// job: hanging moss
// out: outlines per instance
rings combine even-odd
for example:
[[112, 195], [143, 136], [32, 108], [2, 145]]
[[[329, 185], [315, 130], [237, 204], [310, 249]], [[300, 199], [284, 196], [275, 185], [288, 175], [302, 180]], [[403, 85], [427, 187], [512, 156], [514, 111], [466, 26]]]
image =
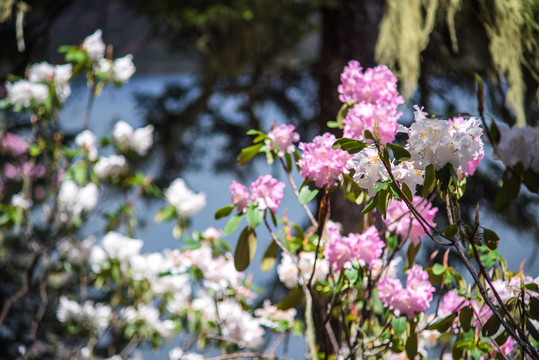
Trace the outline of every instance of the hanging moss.
[[[514, 112], [518, 125], [525, 125], [526, 121], [524, 101], [526, 89], [524, 67], [539, 83], [539, 48], [538, 44], [539, 32], [538, 14], [539, 4], [537, 0], [480, 0], [479, 20], [486, 30], [489, 43], [489, 50], [495, 72], [505, 80], [508, 86], [506, 105]], [[453, 52], [459, 52], [455, 24], [455, 17], [462, 9], [462, 0], [387, 0], [387, 11], [380, 25], [380, 29], [376, 50], [376, 58], [378, 62], [386, 64], [397, 74], [401, 83], [401, 92], [406, 98], [410, 98], [416, 90], [420, 73], [421, 54], [428, 44], [437, 19], [445, 19]], [[539, 92], [535, 95], [539, 101]]]

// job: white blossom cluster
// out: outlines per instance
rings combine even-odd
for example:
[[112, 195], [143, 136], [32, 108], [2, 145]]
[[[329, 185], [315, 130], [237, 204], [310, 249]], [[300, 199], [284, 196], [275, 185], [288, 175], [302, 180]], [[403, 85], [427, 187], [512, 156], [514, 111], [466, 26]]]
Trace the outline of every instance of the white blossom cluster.
[[91, 249], [89, 260], [93, 270], [97, 273], [101, 271], [103, 263], [112, 259], [117, 260], [124, 271], [129, 267], [131, 259], [135, 256], [139, 254], [144, 242], [138, 239], [133, 239], [116, 232], [109, 232], [103, 238], [100, 245], [96, 245]]
[[81, 188], [72, 180], [66, 180], [61, 183], [58, 195], [58, 206], [59, 218], [62, 223], [68, 223], [75, 217], [80, 216], [83, 212], [88, 213], [94, 210], [97, 206], [98, 194], [98, 187], [93, 183], [89, 183]]
[[169, 352], [169, 359], [172, 360], [202, 360], [206, 359], [202, 355], [190, 352], [185, 352], [179, 347], [173, 347]]
[[183, 179], [177, 177], [164, 192], [166, 199], [170, 205], [176, 206], [179, 217], [188, 217], [193, 215], [200, 211], [206, 204], [206, 196], [203, 192], [196, 194], [187, 187]]
[[90, 59], [97, 62], [94, 70], [98, 76], [121, 84], [129, 80], [130, 77], [135, 73], [136, 69], [133, 63], [133, 56], [130, 54], [114, 60], [105, 58], [106, 46], [102, 39], [102, 32], [99, 28], [91, 35], [85, 38], [83, 42], [82, 47], [87, 53]]
[[[315, 256], [314, 252], [301, 252], [298, 259], [294, 259], [291, 255], [284, 253], [282, 255], [281, 261], [277, 268], [277, 272], [280, 280], [284, 283], [285, 286], [291, 289], [300, 284], [307, 284], [313, 271], [314, 262]], [[313, 281], [326, 279], [329, 272], [329, 264], [328, 260], [324, 258], [322, 259], [318, 258], [316, 262], [316, 267], [314, 274]]]
[[61, 296], [57, 310], [57, 317], [60, 322], [65, 323], [72, 322], [88, 330], [94, 330], [98, 336], [102, 334], [111, 320], [112, 309], [108, 305], [100, 303], [95, 304], [91, 301], [85, 301], [82, 305], [75, 301], [71, 300], [64, 296]]
[[476, 160], [484, 153], [481, 138], [483, 130], [480, 126], [480, 121], [472, 117], [459, 124], [457, 123], [451, 124], [448, 120], [430, 119], [426, 118], [421, 109], [416, 104], [414, 116], [415, 120], [409, 129], [402, 126], [399, 127], [399, 132], [403, 132], [409, 134], [407, 149], [411, 154], [415, 167], [420, 170], [424, 170], [427, 165], [433, 164], [436, 169], [440, 169], [450, 162], [455, 168], [466, 171], [468, 162]]
[[145, 127], [134, 129], [127, 123], [123, 121], [119, 121], [115, 125], [112, 132], [112, 139], [117, 148], [121, 152], [126, 152], [131, 149], [141, 156], [145, 156], [153, 145], [153, 134], [154, 128], [152, 124]]
[[271, 305], [270, 300], [266, 299], [263, 304], [263, 308], [255, 309], [255, 315], [260, 318], [261, 325], [271, 328], [274, 328], [278, 326], [282, 323], [290, 324], [293, 322], [296, 315], [296, 309], [292, 308], [286, 310], [282, 310], [278, 309], [276, 305]]
[[500, 135], [500, 141], [497, 145], [497, 152], [493, 155], [508, 166], [513, 167], [519, 162], [523, 165], [524, 169], [530, 169], [539, 174], [539, 126], [532, 127], [528, 126], [522, 127], [516, 126], [510, 127], [503, 123], [497, 124]]
[[7, 92], [7, 99], [12, 104], [27, 108], [34, 104], [38, 106], [43, 105], [49, 96], [49, 85], [54, 87], [59, 102], [63, 102], [68, 98], [71, 93], [69, 84], [72, 74], [72, 64], [54, 65], [44, 62], [34, 64], [29, 68], [28, 79], [23, 79], [12, 83], [8, 82], [5, 84]]
[[122, 175], [126, 173], [128, 168], [127, 161], [123, 155], [111, 155], [107, 157], [100, 157], [98, 161], [95, 165], [94, 170], [97, 176], [101, 180], [106, 180], [116, 176]]
[[136, 323], [143, 326], [162, 337], [168, 338], [174, 334], [175, 324], [172, 320], [169, 319], [161, 320], [159, 311], [155, 307], [145, 304], [141, 304], [137, 307], [131, 306], [124, 308], [120, 311], [120, 320], [127, 325]]
[[[352, 160], [355, 171], [353, 178], [358, 185], [364, 189], [368, 190], [371, 196], [376, 185], [379, 181], [383, 182], [388, 180], [389, 175], [375, 146], [368, 146], [353, 156]], [[391, 171], [395, 178], [395, 180], [401, 184], [406, 184], [413, 193], [417, 185], [423, 184], [424, 170], [420, 170], [415, 167], [415, 163], [410, 161], [404, 161], [397, 165], [391, 164]]]

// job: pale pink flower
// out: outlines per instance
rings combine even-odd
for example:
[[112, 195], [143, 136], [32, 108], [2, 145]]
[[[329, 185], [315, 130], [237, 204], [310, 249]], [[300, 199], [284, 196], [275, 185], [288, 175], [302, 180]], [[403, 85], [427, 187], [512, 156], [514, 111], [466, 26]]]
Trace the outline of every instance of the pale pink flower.
[[321, 136], [315, 137], [311, 143], [300, 143], [299, 148], [303, 150], [302, 158], [297, 162], [301, 168], [300, 175], [315, 181], [316, 186], [320, 188], [326, 186], [330, 187], [334, 186], [336, 181], [341, 178], [341, 173], [348, 173], [348, 169], [352, 166], [350, 160], [352, 156], [347, 152], [341, 149], [333, 150], [332, 145], [336, 140], [335, 136], [329, 133], [326, 133]]
[[388, 143], [394, 140], [398, 128], [397, 121], [400, 114], [391, 109], [367, 102], [368, 101], [362, 101], [349, 110], [346, 117], [343, 122], [344, 124], [344, 130], [343, 137], [364, 140], [364, 131], [367, 130], [374, 134], [375, 123], [378, 123], [378, 137], [382, 143]]
[[328, 241], [325, 247], [324, 252], [324, 257], [327, 258], [330, 264], [335, 271], [339, 271], [343, 268], [344, 264], [351, 260], [353, 256], [353, 252], [351, 244], [348, 238], [341, 236], [338, 227], [331, 226], [327, 229]]
[[418, 264], [407, 271], [407, 284], [405, 290], [402, 286], [399, 280], [391, 277], [385, 276], [381, 278], [378, 286], [379, 298], [384, 304], [387, 307], [394, 309], [396, 315], [405, 314], [409, 319], [413, 318], [416, 312], [424, 312], [428, 309], [433, 297], [432, 293], [436, 290], [430, 283], [428, 279], [428, 273], [422, 269]]
[[[389, 231], [393, 231], [404, 238], [408, 237], [414, 244], [418, 244], [421, 238], [425, 236], [426, 234], [423, 228], [417, 219], [410, 212], [404, 201], [398, 201], [394, 200], [389, 205], [386, 212], [386, 218], [383, 220], [386, 224]], [[412, 203], [426, 221], [432, 225], [436, 225], [433, 221], [438, 209], [433, 207], [429, 202], [415, 195]]]
[[260, 175], [258, 179], [250, 185], [251, 195], [252, 200], [258, 203], [259, 209], [263, 210], [268, 208], [275, 213], [284, 194], [283, 191], [285, 184], [275, 179], [270, 175]]
[[295, 127], [294, 125], [286, 125], [282, 124], [272, 130], [268, 133], [268, 137], [272, 140], [270, 147], [272, 150], [276, 150], [275, 145], [279, 148], [278, 156], [283, 157], [286, 152], [293, 153], [295, 149], [293, 143], [299, 141], [299, 134], [295, 132], [294, 133]]
[[29, 147], [26, 141], [21, 137], [13, 133], [6, 133], [2, 139], [2, 151], [10, 151], [15, 157], [19, 157], [27, 152]]
[[232, 195], [231, 198], [232, 203], [237, 206], [237, 210], [241, 212], [245, 212], [247, 207], [249, 204], [249, 194], [247, 188], [243, 185], [235, 181], [233, 181], [229, 188]]
[[368, 228], [361, 234], [357, 234], [353, 233], [349, 234], [348, 239], [349, 243], [351, 244], [354, 258], [358, 261], [361, 266], [367, 265], [371, 268], [374, 264], [374, 261], [380, 258], [385, 243], [381, 240], [377, 230], [374, 225]]
[[456, 290], [454, 289], [446, 293], [442, 299], [439, 306], [438, 313], [439, 317], [445, 317], [458, 310], [467, 304], [467, 300], [465, 298], [458, 295]]

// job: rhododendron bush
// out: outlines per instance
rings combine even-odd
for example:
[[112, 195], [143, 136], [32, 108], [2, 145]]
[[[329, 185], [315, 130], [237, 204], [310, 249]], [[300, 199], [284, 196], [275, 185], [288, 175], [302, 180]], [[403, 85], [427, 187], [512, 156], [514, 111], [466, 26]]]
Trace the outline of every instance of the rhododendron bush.
[[[414, 121], [408, 128], [397, 123], [403, 103], [394, 74], [385, 66], [364, 69], [353, 60], [343, 70], [338, 91], [343, 104], [335, 121], [327, 122], [333, 132], [302, 140], [292, 124], [273, 125], [267, 133], [252, 128], [253, 144], [238, 155], [238, 164], [245, 165], [258, 155], [284, 171], [287, 183], [265, 173], [249, 184], [229, 183], [230, 203], [216, 211], [215, 220], [227, 218], [223, 231], [212, 227], [186, 235], [191, 218], [206, 205], [206, 194], [194, 192], [180, 177], [161, 190], [138, 165], [153, 146], [153, 126], [135, 128], [122, 121], [116, 123], [109, 137], [99, 138], [86, 128], [71, 139], [57, 129], [58, 114], [71, 92], [70, 83], [79, 75], [85, 76], [92, 101], [109, 83], [120, 87], [135, 71], [131, 55], [114, 59], [103, 42], [99, 29], [77, 46], [62, 46], [67, 64], [54, 65], [43, 62], [29, 66], [26, 78], [12, 78], [5, 84], [7, 94], [1, 106], [29, 120], [29, 132], [20, 134], [3, 130], [1, 137], [2, 164], [0, 222], [4, 233], [25, 249], [22, 283], [1, 306], [0, 326], [8, 326], [16, 305], [39, 288], [28, 336], [16, 347], [21, 357], [92, 358], [124, 359], [134, 356], [137, 345], [160, 346], [165, 341], [173, 342], [170, 359], [197, 359], [210, 352], [269, 359], [290, 332], [305, 340], [308, 358], [474, 358], [539, 358], [539, 278], [510, 271], [497, 248], [500, 237], [482, 224], [478, 205], [472, 224], [460, 217], [459, 201], [464, 194], [467, 178], [473, 175], [489, 148], [506, 169], [494, 205], [499, 210], [517, 198], [520, 188], [536, 197], [538, 190], [539, 128], [517, 128], [485, 121], [482, 105], [483, 87], [478, 78], [478, 115], [440, 120], [415, 105]], [[137, 204], [144, 197], [162, 201], [154, 221], [174, 223], [173, 236], [183, 239], [181, 248], [149, 253], [141, 252], [146, 239], [139, 239]], [[289, 292], [273, 305], [267, 298], [268, 289], [256, 289], [248, 268], [257, 252], [263, 252], [261, 270], [273, 271]], [[332, 217], [331, 195], [340, 194], [361, 210], [356, 232], [347, 233]], [[105, 224], [89, 238], [81, 236], [107, 191], [118, 191], [123, 195], [104, 216]], [[307, 225], [292, 223], [282, 206], [286, 187], [290, 187], [304, 210]], [[434, 242], [439, 248], [426, 263], [415, 259], [423, 242]], [[37, 341], [42, 322], [52, 315], [56, 335]], [[226, 235], [239, 238], [233, 251], [223, 239]], [[445, 229], [436, 225], [435, 216], [448, 217]], [[430, 202], [439, 197], [447, 206], [439, 209]], [[266, 250], [256, 246], [269, 233]], [[407, 137], [406, 143], [395, 141], [399, 132]], [[437, 251], [445, 252], [438, 262]]]

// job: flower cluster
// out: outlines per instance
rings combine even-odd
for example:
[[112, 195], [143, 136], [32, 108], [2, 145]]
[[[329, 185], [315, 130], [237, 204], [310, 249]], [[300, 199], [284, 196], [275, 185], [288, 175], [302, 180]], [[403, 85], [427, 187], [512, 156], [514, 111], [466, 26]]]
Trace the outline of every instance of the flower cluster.
[[327, 258], [334, 270], [339, 271], [348, 263], [355, 259], [361, 266], [373, 267], [375, 261], [381, 257], [384, 243], [380, 238], [377, 230], [373, 225], [360, 234], [352, 233], [345, 237], [341, 236], [336, 230], [330, 230], [329, 241], [325, 246], [324, 257]]
[[[299, 284], [307, 284], [313, 273], [313, 269], [315, 265], [315, 252], [302, 252], [296, 257], [284, 252], [282, 255], [281, 261], [277, 268], [277, 272], [280, 280], [287, 288], [293, 288]], [[326, 278], [329, 272], [329, 263], [327, 259], [321, 258], [316, 259], [316, 266], [313, 278], [314, 281], [327, 279]]]
[[[408, 239], [409, 238], [412, 243], [417, 244], [421, 241], [419, 240], [426, 235], [424, 228], [416, 218], [410, 211], [404, 201], [398, 201], [394, 200], [387, 208], [386, 214], [386, 218], [383, 220], [387, 226], [388, 231], [393, 231], [404, 239]], [[433, 221], [438, 209], [432, 207], [432, 204], [425, 199], [417, 196], [414, 196], [412, 204], [419, 212], [422, 218], [429, 224], [433, 226], [437, 225]]]
[[315, 181], [316, 186], [320, 188], [325, 187], [333, 187], [338, 179], [340, 179], [343, 173], [347, 173], [351, 166], [350, 160], [351, 156], [348, 152], [340, 149], [332, 150], [332, 146], [336, 140], [335, 136], [329, 133], [326, 133], [321, 136], [315, 137], [311, 143], [300, 143], [299, 147], [303, 152], [302, 156], [298, 163], [301, 168], [300, 175], [305, 178]]
[[199, 212], [206, 204], [206, 196], [203, 192], [196, 194], [187, 187], [183, 179], [176, 178], [164, 192], [167, 201], [172, 205], [176, 207], [178, 215], [182, 217], [189, 217]]
[[475, 162], [473, 166], [477, 166], [476, 162], [482, 158], [484, 152], [481, 137], [483, 131], [480, 125], [480, 121], [472, 117], [467, 120], [454, 120], [450, 123], [448, 120], [430, 119], [426, 118], [421, 109], [415, 105], [415, 121], [409, 129], [401, 126], [398, 131], [409, 134], [407, 149], [411, 154], [414, 165], [417, 169], [423, 170], [428, 164], [433, 164], [436, 169], [440, 169], [449, 163], [463, 172], [468, 172], [468, 162]]
[[85, 301], [82, 305], [76, 301], [70, 300], [66, 296], [61, 296], [57, 310], [57, 317], [60, 322], [65, 323], [73, 323], [83, 327], [87, 330], [95, 331], [97, 335], [101, 335], [108, 326], [111, 319], [112, 312], [111, 307], [106, 304], [100, 303], [95, 304], [91, 301]]
[[398, 106], [404, 102], [403, 98], [398, 94], [396, 83], [397, 79], [387, 67], [382, 65], [366, 69], [364, 73], [358, 61], [350, 61], [341, 75], [341, 83], [338, 88], [340, 100], [344, 103], [351, 103], [355, 104], [348, 112], [344, 121], [344, 137], [363, 140], [365, 130], [375, 131], [376, 123], [378, 128], [378, 136], [383, 143], [392, 142], [395, 138], [397, 127], [397, 121], [402, 114], [396, 110]]
[[254, 202], [256, 202], [259, 209], [263, 210], [267, 208], [275, 213], [284, 194], [284, 188], [285, 184], [272, 177], [271, 175], [260, 175], [250, 186], [251, 196], [245, 186], [235, 181], [230, 185], [231, 199], [232, 203], [237, 207], [238, 211], [245, 212], [249, 204], [249, 199]]
[[271, 139], [270, 148], [273, 150], [278, 150], [277, 156], [283, 157], [285, 153], [293, 153], [295, 150], [293, 143], [298, 142], [300, 137], [298, 133], [294, 132], [296, 126], [292, 125], [285, 125], [283, 124], [271, 130], [268, 134], [269, 139]]
[[435, 289], [430, 283], [428, 278], [428, 273], [422, 269], [419, 265], [415, 265], [407, 271], [406, 289], [402, 287], [400, 280], [387, 276], [383, 276], [380, 280], [378, 288], [380, 301], [382, 301], [386, 307], [393, 309], [397, 315], [401, 314], [405, 314], [409, 319], [413, 319], [415, 312], [424, 312], [428, 309], [433, 296]]
[[115, 125], [112, 132], [112, 139], [118, 150], [123, 153], [127, 152], [129, 149], [135, 152], [140, 156], [145, 156], [153, 144], [153, 134], [154, 128], [152, 124], [141, 128], [134, 129], [127, 123], [123, 121], [119, 121]]
[[67, 180], [62, 183], [58, 195], [58, 202], [59, 218], [61, 222], [66, 223], [72, 221], [74, 217], [80, 216], [83, 212], [88, 213], [94, 210], [97, 205], [98, 197], [98, 188], [94, 183], [90, 183], [80, 188], [73, 180]]
[[506, 165], [512, 167], [516, 166], [520, 162], [524, 169], [532, 169], [535, 173], [539, 173], [539, 126], [531, 127], [528, 126], [524, 127], [514, 126], [510, 128], [504, 123], [497, 124], [500, 135], [500, 140], [497, 146], [497, 150], [494, 155]]

